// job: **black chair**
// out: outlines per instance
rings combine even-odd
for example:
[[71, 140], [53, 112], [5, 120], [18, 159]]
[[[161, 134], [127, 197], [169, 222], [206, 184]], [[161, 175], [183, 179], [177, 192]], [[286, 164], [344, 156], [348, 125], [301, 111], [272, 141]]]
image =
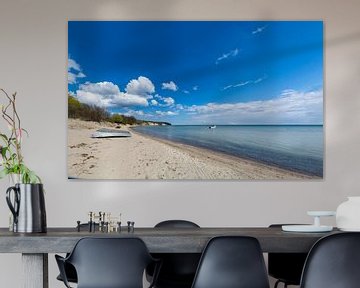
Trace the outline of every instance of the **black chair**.
[[316, 242], [310, 251], [307, 259], [305, 265], [301, 281], [301, 288], [356, 288], [360, 287], [360, 232], [349, 232], [347, 233], [342, 233], [334, 234], [322, 238]]
[[[108, 288], [143, 288], [143, 274], [146, 267], [151, 263], [157, 261], [151, 257], [145, 244], [140, 238], [103, 238], [83, 238], [78, 241], [70, 255], [66, 259], [56, 254], [55, 256], [60, 272], [61, 276], [66, 287], [70, 287], [65, 270], [65, 263], [69, 263], [75, 267], [77, 274], [78, 288], [91, 288], [95, 287]], [[156, 276], [160, 265], [157, 265], [154, 273], [156, 281]], [[150, 287], [154, 287], [152, 282]]]
[[[68, 282], [75, 283], [77, 283], [77, 274], [74, 266], [71, 264], [67, 262], [64, 262], [64, 272], [66, 276]], [[58, 280], [64, 282], [63, 278], [62, 277], [60, 273], [56, 278]], [[67, 258], [69, 254], [67, 254], [66, 256]]]
[[[151, 254], [162, 261], [162, 266], [155, 284], [155, 288], [190, 288], [192, 284], [201, 255], [202, 254], [192, 253], [159, 253], [155, 254]], [[155, 228], [161, 229], [164, 228], [200, 228], [198, 225], [190, 221], [184, 220], [167, 220], [159, 223], [155, 225]], [[151, 265], [147, 270], [147, 279], [151, 281], [153, 274], [153, 268]]]
[[269, 285], [266, 268], [260, 245], [256, 238], [244, 236], [221, 236], [210, 239], [202, 255], [192, 288], [269, 288]]
[[[65, 262], [64, 265], [65, 269], [65, 273], [67, 277], [68, 282], [75, 283], [77, 283], [77, 274], [75, 269], [74, 266], [69, 263]], [[79, 225], [81, 230], [85, 229], [89, 229], [89, 224], [87, 223], [83, 223]], [[59, 274], [56, 279], [63, 282], [63, 280], [61, 276], [61, 274]], [[97, 223], [95, 223], [95, 229], [97, 229], [99, 228], [99, 224]], [[67, 253], [66, 256], [67, 258], [69, 255], [69, 253]]]
[[[300, 285], [301, 276], [304, 265], [307, 255], [307, 253], [268, 253], [268, 274], [277, 280], [273, 288], [277, 288], [280, 283], [283, 283], [285, 288], [289, 285]], [[279, 228], [283, 225], [288, 225], [286, 224], [273, 224], [268, 227], [273, 228]]]

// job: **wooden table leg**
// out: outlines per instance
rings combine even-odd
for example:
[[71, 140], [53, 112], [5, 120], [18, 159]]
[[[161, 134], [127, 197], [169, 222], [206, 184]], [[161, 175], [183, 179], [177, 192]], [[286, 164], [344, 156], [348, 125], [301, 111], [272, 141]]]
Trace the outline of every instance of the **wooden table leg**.
[[48, 254], [38, 254], [22, 253], [22, 262], [23, 284], [23, 288], [48, 288]]

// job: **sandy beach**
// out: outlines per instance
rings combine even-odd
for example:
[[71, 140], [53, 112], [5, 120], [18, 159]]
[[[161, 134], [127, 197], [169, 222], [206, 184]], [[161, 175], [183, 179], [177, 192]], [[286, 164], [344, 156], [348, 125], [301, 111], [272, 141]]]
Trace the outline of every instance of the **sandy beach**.
[[151, 179], [155, 180], [164, 179], [212, 180], [269, 179], [314, 179], [314, 177], [282, 169], [208, 150], [173, 142], [151, 138], [132, 131], [130, 127], [121, 125], [121, 130], [129, 130], [132, 136], [125, 138], [91, 138], [92, 133], [101, 128], [113, 128], [117, 125], [109, 123], [88, 122], [75, 119], [68, 119], [68, 176], [72, 178], [91, 179], [144, 179]]

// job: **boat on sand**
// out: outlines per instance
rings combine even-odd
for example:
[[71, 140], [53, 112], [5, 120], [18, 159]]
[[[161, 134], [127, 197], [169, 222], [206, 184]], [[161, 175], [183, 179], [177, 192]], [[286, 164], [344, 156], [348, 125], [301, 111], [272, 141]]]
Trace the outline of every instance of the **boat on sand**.
[[93, 138], [110, 138], [127, 137], [131, 137], [131, 133], [129, 131], [116, 129], [100, 128], [102, 129], [99, 129], [90, 136]]

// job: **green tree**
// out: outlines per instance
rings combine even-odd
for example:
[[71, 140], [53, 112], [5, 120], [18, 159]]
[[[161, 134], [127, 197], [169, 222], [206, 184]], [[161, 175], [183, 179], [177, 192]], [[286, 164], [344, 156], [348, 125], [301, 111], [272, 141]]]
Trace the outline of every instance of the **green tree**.
[[87, 121], [94, 121], [99, 122], [108, 120], [110, 115], [109, 114], [106, 110], [105, 108], [102, 108], [95, 105], [90, 105], [79, 102], [76, 98], [70, 95], [68, 97], [68, 117], [71, 118], [78, 118]]
[[80, 118], [81, 114], [80, 116], [81, 105], [83, 105], [76, 99], [72, 96], [69, 95], [68, 98], [68, 117], [71, 118]]
[[112, 122], [118, 124], [123, 124], [124, 122], [124, 117], [122, 115], [118, 114], [113, 114], [110, 118], [110, 122]]

